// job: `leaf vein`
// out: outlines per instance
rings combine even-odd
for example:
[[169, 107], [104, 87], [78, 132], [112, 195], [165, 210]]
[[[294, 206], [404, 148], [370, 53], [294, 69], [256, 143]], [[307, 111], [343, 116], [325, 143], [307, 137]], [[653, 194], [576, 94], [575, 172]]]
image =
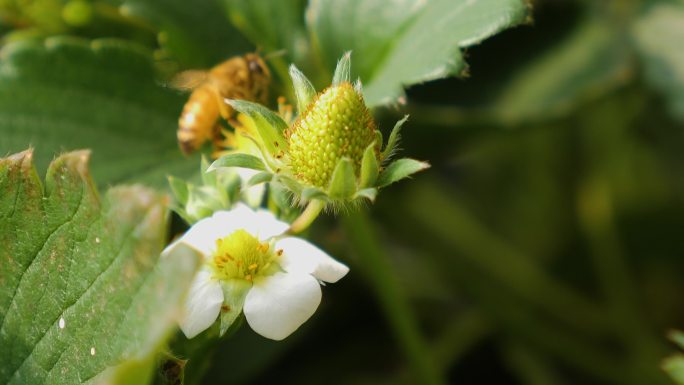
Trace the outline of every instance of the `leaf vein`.
[[[17, 293], [24, 282], [26, 277], [26, 273], [31, 267], [37, 258], [38, 255], [44, 250], [47, 243], [54, 234], [62, 228], [70, 223], [75, 217], [82, 205], [85, 195], [84, 191], [87, 187], [84, 185], [81, 191], [81, 195], [79, 199], [79, 203], [66, 221], [57, 226], [50, 232], [42, 243], [42, 247], [33, 255], [31, 261], [21, 273], [18, 283], [13, 292], [11, 301], [4, 318], [2, 324], [0, 324], [0, 335], [2, 335], [5, 329], [7, 317], [12, 309], [12, 308], [16, 306], [16, 301]], [[14, 341], [12, 338], [12, 346], [14, 345]]]

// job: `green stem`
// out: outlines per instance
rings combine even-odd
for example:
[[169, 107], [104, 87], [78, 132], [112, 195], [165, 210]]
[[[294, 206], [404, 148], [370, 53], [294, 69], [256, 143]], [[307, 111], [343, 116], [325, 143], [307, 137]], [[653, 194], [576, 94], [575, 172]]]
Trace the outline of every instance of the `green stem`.
[[289, 231], [290, 233], [295, 234], [299, 233], [307, 229], [314, 221], [318, 216], [326, 204], [320, 200], [312, 200], [298, 218], [295, 219], [291, 225]]
[[358, 266], [366, 276], [376, 295], [399, 344], [409, 362], [417, 383], [435, 385], [444, 383], [441, 375], [435, 366], [434, 361], [418, 328], [417, 322], [410, 308], [407, 300], [396, 277], [392, 272], [392, 264], [378, 243], [372, 224], [364, 213], [359, 212], [344, 217], [342, 221], [350, 242], [363, 260]]

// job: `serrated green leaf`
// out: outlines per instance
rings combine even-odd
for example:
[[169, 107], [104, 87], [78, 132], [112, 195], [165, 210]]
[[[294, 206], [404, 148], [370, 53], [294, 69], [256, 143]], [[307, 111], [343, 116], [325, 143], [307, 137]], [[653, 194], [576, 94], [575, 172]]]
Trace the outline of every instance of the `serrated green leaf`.
[[402, 158], [391, 163], [380, 175], [377, 182], [377, 187], [383, 187], [407, 177], [415, 173], [429, 168], [429, 163], [419, 161], [407, 158]]
[[21, 42], [3, 47], [0, 66], [0, 153], [19, 152], [31, 144], [41, 149], [35, 160], [38, 168], [44, 170], [51, 159], [61, 151], [78, 148], [89, 148], [93, 150], [93, 175], [99, 183], [106, 185], [124, 181], [142, 181], [161, 186], [166, 185], [166, 175], [188, 176], [196, 173], [197, 159], [184, 159], [178, 149], [175, 134], [178, 118], [185, 98], [156, 84], [150, 57], [142, 48], [122, 41], [106, 40], [89, 41], [72, 38], [52, 38], [43, 43]]
[[322, 54], [322, 62], [330, 69], [344, 52], [352, 50], [354, 54], [354, 70], [364, 83], [364, 95], [369, 106], [395, 102], [403, 93], [402, 87], [461, 73], [464, 67], [464, 61], [460, 49], [471, 46], [500, 31], [525, 21], [528, 14], [528, 6], [524, 0], [440, 0], [430, 1], [404, 0], [390, 4], [384, 1], [352, 0], [312, 0], [307, 11], [307, 21]]
[[328, 195], [334, 199], [346, 199], [351, 198], [356, 191], [356, 182], [354, 174], [354, 169], [351, 160], [347, 158], [342, 158], [337, 164], [331, 178], [330, 184], [328, 188]]
[[379, 172], [379, 166], [378, 161], [376, 157], [376, 148], [375, 143], [373, 143], [367, 147], [363, 155], [361, 166], [360, 180], [360, 184], [361, 188], [369, 187], [374, 186], [378, 176]]
[[682, 42], [684, 38], [684, 2], [658, 2], [650, 5], [633, 27], [633, 32], [638, 50], [644, 60], [646, 74], [646, 78], [653, 86], [661, 91], [668, 99], [670, 109], [673, 115], [679, 119], [684, 121], [684, 50], [682, 50]]
[[400, 132], [403, 125], [408, 119], [410, 115], [406, 115], [396, 123], [391, 132], [387, 143], [382, 153], [382, 160], [384, 161], [392, 157], [393, 153], [394, 153], [399, 142], [401, 137]]
[[211, 172], [223, 167], [240, 167], [262, 171], [266, 169], [262, 160], [255, 156], [242, 153], [233, 153], [222, 156], [211, 164], [207, 170], [207, 171]]
[[87, 169], [88, 151], [74, 152], [60, 156], [50, 164], [44, 188], [33, 166], [32, 153], [28, 151], [0, 160], [0, 237], [3, 247], [0, 251], [0, 358], [0, 382], [7, 384], [56, 384], [94, 382], [112, 377], [111, 368], [130, 360], [145, 361], [154, 354], [173, 329], [183, 295], [190, 285], [198, 257], [189, 248], [186, 254], [162, 260], [159, 256], [166, 239], [167, 213], [163, 197], [141, 186], [116, 187], [109, 190], [101, 203]]

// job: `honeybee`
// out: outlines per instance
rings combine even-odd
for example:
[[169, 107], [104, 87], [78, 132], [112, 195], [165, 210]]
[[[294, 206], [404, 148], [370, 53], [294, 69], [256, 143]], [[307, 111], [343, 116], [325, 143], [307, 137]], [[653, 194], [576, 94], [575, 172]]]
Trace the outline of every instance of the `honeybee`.
[[172, 81], [172, 86], [179, 89], [193, 90], [180, 115], [177, 136], [179, 146], [182, 152], [187, 155], [198, 149], [202, 144], [209, 140], [220, 141], [221, 127], [218, 121], [219, 116], [229, 121], [234, 117], [235, 112], [231, 106], [224, 102], [224, 99], [241, 99], [258, 102], [265, 103], [268, 96], [268, 89], [271, 79], [270, 71], [262, 58], [256, 53], [250, 53], [243, 56], [235, 56], [219, 64], [207, 71], [197, 70], [190, 70], [179, 73]]

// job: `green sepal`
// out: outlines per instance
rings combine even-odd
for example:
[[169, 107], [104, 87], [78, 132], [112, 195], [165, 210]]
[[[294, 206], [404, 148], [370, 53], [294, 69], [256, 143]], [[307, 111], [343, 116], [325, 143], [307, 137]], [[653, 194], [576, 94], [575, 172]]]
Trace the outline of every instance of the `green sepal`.
[[328, 200], [328, 195], [322, 190], [318, 188], [312, 187], [307, 187], [302, 191], [301, 198], [304, 201], [309, 201], [315, 199], [326, 201]]
[[353, 165], [350, 159], [344, 158], [338, 162], [332, 175], [328, 191], [329, 196], [334, 199], [347, 199], [352, 197], [356, 190], [356, 183]]
[[365, 189], [358, 190], [354, 196], [355, 200], [357, 198], [365, 198], [371, 201], [372, 202], [374, 202], [378, 192], [377, 188], [365, 188]]
[[251, 177], [247, 183], [247, 187], [251, 187], [262, 183], [266, 183], [271, 181], [273, 177], [273, 174], [269, 172], [261, 172]]
[[175, 198], [182, 207], [187, 203], [188, 199], [188, 195], [189, 195], [187, 182], [181, 179], [172, 176], [168, 176], [167, 179], [172, 192]]
[[289, 73], [293, 83], [293, 86], [297, 100], [297, 105], [298, 113], [301, 114], [305, 111], [307, 107], [317, 94], [315, 89], [307, 77], [293, 64], [289, 67]]
[[301, 196], [304, 188], [299, 182], [294, 179], [284, 175], [276, 175], [272, 181], [277, 182], [284, 186], [287, 189], [292, 192], [297, 196]]
[[188, 200], [185, 206], [185, 212], [189, 220], [190, 218], [189, 224], [193, 224], [203, 218], [211, 216], [216, 211], [226, 209], [229, 205], [227, 197], [216, 189], [209, 186], [196, 186], [188, 183]]
[[208, 167], [207, 172], [210, 172], [223, 167], [241, 167], [261, 171], [267, 170], [261, 159], [252, 155], [241, 153], [231, 153], [233, 154], [228, 154], [221, 157], [215, 161]]
[[350, 83], [351, 81], [351, 51], [347, 51], [339, 60], [336, 67], [333, 78], [332, 84], [333, 86], [338, 85], [345, 82]]
[[375, 142], [369, 145], [366, 149], [363, 155], [361, 166], [360, 181], [360, 187], [363, 188], [374, 186], [379, 174], [379, 165], [376, 157], [375, 148]]
[[189, 224], [191, 224], [195, 222], [195, 220], [188, 214], [187, 213], [183, 207], [171, 204], [169, 207], [171, 210], [180, 216], [182, 220]]
[[408, 158], [404, 158], [393, 162], [381, 173], [376, 184], [379, 187], [383, 187], [407, 177], [415, 173], [426, 169], [430, 167], [428, 163]]
[[353, 85], [354, 89], [360, 94], [363, 95], [363, 86], [360, 78], [357, 78]]
[[279, 115], [259, 104], [241, 100], [226, 99], [226, 102], [237, 111], [246, 115], [252, 119], [255, 124], [261, 140], [267, 151], [274, 157], [282, 151], [286, 151], [287, 147], [287, 142], [282, 133], [287, 129], [287, 125]]
[[395, 150], [398, 143], [400, 139], [400, 131], [402, 126], [408, 119], [409, 115], [405, 115], [404, 118], [398, 121], [393, 128], [385, 148], [382, 152], [381, 157], [382, 160], [385, 160], [391, 157]]
[[233, 324], [242, 312], [246, 295], [253, 284], [243, 279], [231, 279], [229, 280], [222, 280], [220, 283], [224, 296], [224, 302], [221, 308], [220, 315], [220, 323], [219, 336], [223, 336]]
[[216, 174], [213, 169], [209, 169], [210, 165], [208, 160], [205, 155], [202, 155], [201, 159], [200, 172], [203, 184], [210, 186], [215, 186], [217, 183], [217, 178]]
[[291, 222], [299, 215], [299, 211], [293, 205], [292, 195], [291, 191], [281, 184], [273, 183], [269, 184], [268, 206], [271, 211], [278, 214], [278, 217], [287, 222]]

